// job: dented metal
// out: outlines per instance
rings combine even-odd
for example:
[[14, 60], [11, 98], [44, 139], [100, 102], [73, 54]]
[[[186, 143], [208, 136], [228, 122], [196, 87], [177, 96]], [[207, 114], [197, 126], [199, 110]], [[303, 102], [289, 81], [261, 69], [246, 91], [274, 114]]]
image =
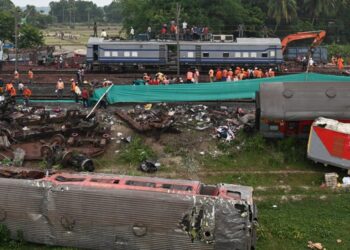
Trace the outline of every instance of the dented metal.
[[[14, 239], [18, 230], [22, 230], [24, 240], [43, 244], [75, 247], [87, 249], [198, 249], [241, 249], [248, 250], [255, 248], [255, 240], [256, 209], [252, 199], [252, 188], [248, 187], [224, 184], [207, 186], [197, 181], [175, 180], [156, 178], [121, 176], [102, 174], [77, 174], [57, 173], [52, 175], [15, 173], [9, 174], [10, 170], [0, 171], [0, 219], [10, 230]], [[25, 171], [18, 169], [13, 171]], [[23, 178], [17, 179], [18, 175]], [[27, 176], [35, 178], [25, 178]]]

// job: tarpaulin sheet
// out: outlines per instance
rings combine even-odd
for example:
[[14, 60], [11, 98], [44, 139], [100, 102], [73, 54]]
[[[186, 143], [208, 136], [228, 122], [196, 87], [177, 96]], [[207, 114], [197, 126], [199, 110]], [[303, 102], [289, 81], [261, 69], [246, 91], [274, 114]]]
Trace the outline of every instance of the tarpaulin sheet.
[[[251, 99], [255, 99], [255, 92], [259, 90], [259, 86], [264, 83], [281, 82], [341, 82], [350, 81], [350, 77], [319, 74], [313, 73], [304, 73], [300, 74], [295, 74], [270, 78], [246, 80], [235, 82], [222, 82], [191, 84], [182, 84], [160, 85], [156, 86], [152, 85], [131, 85], [113, 86], [107, 95], [107, 99], [110, 104], [117, 103], [139, 102], [143, 103], [158, 102], [171, 102], [194, 101], [210, 101], [227, 100], [244, 99], [246, 98]], [[92, 99], [93, 101], [97, 101], [103, 94], [106, 90], [106, 88], [95, 89]]]

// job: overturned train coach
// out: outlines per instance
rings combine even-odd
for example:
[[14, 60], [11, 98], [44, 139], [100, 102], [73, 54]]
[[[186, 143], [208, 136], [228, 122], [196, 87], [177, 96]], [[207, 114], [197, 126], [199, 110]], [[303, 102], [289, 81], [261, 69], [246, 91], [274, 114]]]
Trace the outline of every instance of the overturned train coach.
[[339, 120], [346, 123], [350, 122], [349, 98], [350, 86], [350, 82], [283, 82], [279, 83], [265, 83], [260, 85], [260, 89], [256, 96], [256, 116], [257, 127], [264, 137], [271, 138], [282, 138], [292, 136], [303, 138], [308, 138], [311, 126], [314, 120], [321, 116]]
[[[181, 41], [179, 44], [179, 63], [181, 68], [184, 69], [191, 67], [205, 68], [219, 66], [223, 66], [227, 67], [247, 65], [275, 66], [280, 65], [283, 61], [281, 42], [279, 38], [238, 38], [234, 40], [210, 41]], [[87, 49], [87, 63], [91, 70], [105, 70], [120, 71], [129, 68], [139, 69], [152, 68], [171, 69], [177, 67], [177, 45], [176, 41], [166, 40], [168, 41], [142, 41], [114, 40], [92, 37], [88, 40]]]
[[45, 176], [41, 171], [11, 170], [0, 169], [0, 222], [6, 225], [11, 232], [13, 238], [17, 237], [16, 232], [22, 232], [24, 240], [43, 244], [75, 247], [89, 249], [196, 249], [200, 250], [211, 249], [237, 249], [248, 250], [255, 249], [256, 237], [257, 211], [252, 199], [252, 188], [248, 187], [228, 184], [206, 185], [197, 181], [175, 180], [156, 178], [121, 176], [98, 174], [70, 174], [62, 173]]

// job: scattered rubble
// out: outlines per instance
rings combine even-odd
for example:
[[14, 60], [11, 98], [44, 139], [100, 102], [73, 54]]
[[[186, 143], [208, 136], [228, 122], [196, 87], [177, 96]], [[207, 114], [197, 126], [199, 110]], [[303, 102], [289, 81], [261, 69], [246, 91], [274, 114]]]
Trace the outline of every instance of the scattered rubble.
[[139, 169], [143, 172], [149, 173], [153, 173], [159, 170], [160, 166], [160, 163], [159, 162], [155, 162], [147, 160], [143, 162], [142, 162], [139, 167]]
[[79, 110], [48, 109], [44, 107], [32, 107], [16, 106], [15, 112], [1, 112], [0, 117], [0, 160], [7, 161], [9, 165], [21, 166], [25, 160], [44, 160], [46, 167], [51, 168], [53, 165], [60, 164], [67, 167], [72, 167], [76, 170], [81, 171], [93, 171], [94, 169], [91, 157], [97, 156], [103, 153], [110, 139], [110, 121], [105, 121], [106, 117], [101, 118], [92, 116], [88, 119], [85, 118], [87, 115]]
[[215, 132], [217, 133], [217, 138], [222, 138], [228, 141], [233, 140], [237, 132], [242, 129], [250, 129], [254, 128], [255, 122], [255, 110], [244, 111], [242, 108], [238, 108], [223, 106], [208, 106], [200, 104], [196, 105], [173, 105], [162, 103], [151, 106], [152, 105], [145, 105], [144, 107], [137, 105], [133, 108], [126, 110], [118, 109], [115, 114], [131, 126], [135, 130], [138, 132], [144, 132], [156, 130], [161, 132], [169, 130], [178, 132], [184, 129], [203, 131], [215, 128]]

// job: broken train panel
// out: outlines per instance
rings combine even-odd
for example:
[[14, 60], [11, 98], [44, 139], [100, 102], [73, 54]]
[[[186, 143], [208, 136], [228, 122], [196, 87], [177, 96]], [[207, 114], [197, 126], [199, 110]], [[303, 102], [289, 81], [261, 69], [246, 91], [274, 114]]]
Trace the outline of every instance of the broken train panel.
[[[215, 186], [209, 186], [193, 181], [170, 180], [157, 178], [127, 177], [120, 177], [105, 175], [101, 178], [97, 175], [73, 175], [65, 176], [61, 174], [46, 178], [42, 178], [35, 180], [0, 178], [0, 222], [9, 227], [15, 239], [15, 232], [22, 231], [25, 240], [39, 243], [93, 249], [229, 249], [255, 249], [255, 240], [256, 208], [252, 201], [252, 188], [248, 187], [222, 184]], [[146, 187], [140, 187], [139, 183], [148, 183]]]
[[350, 170], [350, 124], [342, 123], [332, 119], [328, 119], [320, 117], [313, 122], [310, 132], [308, 143], [307, 154], [308, 158], [326, 165], [331, 165]]

